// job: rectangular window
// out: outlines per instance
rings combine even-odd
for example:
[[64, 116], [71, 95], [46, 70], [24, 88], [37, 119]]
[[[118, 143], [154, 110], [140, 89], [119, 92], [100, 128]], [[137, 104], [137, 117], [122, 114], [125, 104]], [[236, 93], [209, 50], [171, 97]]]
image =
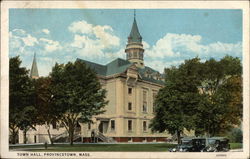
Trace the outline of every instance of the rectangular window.
[[144, 89], [143, 91], [143, 100], [144, 102], [147, 101], [147, 93]]
[[111, 130], [115, 130], [115, 120], [111, 120]]
[[132, 131], [132, 120], [128, 120], [128, 131]]
[[133, 52], [133, 57], [136, 58], [137, 58], [137, 53], [135, 52]]
[[128, 110], [132, 110], [132, 103], [130, 101], [128, 104]]
[[128, 88], [128, 94], [132, 94], [132, 88]]
[[143, 121], [143, 131], [147, 131], [147, 122], [145, 121]]
[[143, 102], [143, 112], [145, 112], [146, 114], [147, 110], [147, 102]]
[[155, 91], [153, 94], [153, 112], [155, 112], [155, 101], [157, 93]]
[[88, 123], [88, 130], [92, 129], [91, 128], [91, 123]]
[[52, 125], [53, 129], [56, 129], [57, 127], [56, 121], [55, 123], [53, 120]]

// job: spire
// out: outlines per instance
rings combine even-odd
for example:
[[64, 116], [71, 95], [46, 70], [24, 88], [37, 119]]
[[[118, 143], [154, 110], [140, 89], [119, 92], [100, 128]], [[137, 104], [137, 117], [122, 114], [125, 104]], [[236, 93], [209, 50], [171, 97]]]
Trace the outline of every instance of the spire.
[[136, 12], [134, 9], [134, 19], [132, 27], [130, 34], [128, 38], [128, 42], [137, 42], [141, 43], [142, 42], [142, 38], [139, 32], [139, 31], [136, 20]]
[[34, 56], [31, 70], [30, 75], [30, 77], [35, 79], [39, 77], [37, 66], [36, 59], [36, 53], [34, 53]]
[[128, 61], [135, 64], [137, 67], [144, 68], [144, 60], [143, 62], [144, 51], [142, 42], [142, 38], [139, 32], [139, 31], [136, 20], [136, 12], [134, 9], [134, 19], [132, 27], [130, 34], [128, 38], [128, 42], [126, 46], [125, 51], [127, 58]]

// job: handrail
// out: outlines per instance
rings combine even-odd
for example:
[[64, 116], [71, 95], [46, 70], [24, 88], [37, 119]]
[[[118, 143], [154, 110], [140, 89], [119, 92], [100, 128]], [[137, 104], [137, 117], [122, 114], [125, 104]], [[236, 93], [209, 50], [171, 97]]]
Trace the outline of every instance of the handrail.
[[105, 136], [104, 134], [95, 129], [94, 131], [95, 133], [95, 137], [100, 138], [102, 141], [107, 142], [115, 142], [115, 140], [113, 138]]
[[64, 132], [56, 136], [55, 136], [51, 138], [55, 140], [62, 136], [67, 134], [68, 132], [65, 130]]

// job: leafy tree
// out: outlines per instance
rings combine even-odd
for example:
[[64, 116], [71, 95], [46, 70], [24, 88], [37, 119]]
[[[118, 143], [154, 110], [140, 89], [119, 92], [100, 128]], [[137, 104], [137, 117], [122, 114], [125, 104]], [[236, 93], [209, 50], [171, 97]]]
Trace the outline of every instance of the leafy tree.
[[153, 119], [150, 125], [153, 131], [157, 131], [162, 132], [167, 130], [169, 133], [177, 135], [178, 143], [180, 143], [180, 136], [185, 127], [188, 131], [189, 130], [194, 128], [194, 120], [195, 116], [193, 111], [193, 107], [195, 107], [199, 104], [200, 96], [197, 86], [200, 84], [200, 79], [196, 77], [200, 72], [200, 63], [198, 58], [193, 59], [184, 61], [186, 62], [183, 64], [178, 68], [173, 67], [165, 70], [166, 75], [165, 80], [165, 87], [159, 91], [155, 101], [156, 109], [155, 117]]
[[35, 81], [36, 102], [36, 107], [39, 113], [37, 116], [37, 121], [38, 121], [40, 125], [45, 125], [51, 143], [53, 146], [53, 140], [50, 133], [50, 125], [54, 122], [58, 122], [58, 120], [60, 117], [60, 113], [56, 106], [53, 106], [53, 95], [51, 89], [51, 78], [49, 77], [41, 77]]
[[229, 138], [230, 142], [238, 143], [242, 143], [243, 139], [243, 134], [241, 129], [239, 128], [233, 128], [228, 132], [227, 137]]
[[214, 59], [210, 59], [203, 64], [203, 69], [204, 71], [201, 88], [202, 98], [201, 102], [199, 106], [195, 112], [197, 113], [196, 126], [196, 134], [205, 134], [209, 136], [219, 135], [224, 133], [230, 129], [235, 125], [239, 125], [241, 121], [242, 117], [242, 79], [241, 75], [242, 69], [240, 61], [238, 58], [234, 58], [229, 56], [225, 56], [224, 58], [219, 61], [215, 61]]
[[26, 133], [29, 128], [34, 128], [33, 124], [34, 125], [36, 120], [34, 120], [35, 118], [36, 110], [34, 106], [34, 87], [33, 83], [29, 77], [28, 75], [28, 71], [25, 67], [20, 67], [21, 63], [21, 61], [18, 56], [16, 57], [10, 58], [9, 63], [9, 68], [10, 66], [9, 73], [9, 126], [12, 137], [11, 138], [11, 143], [15, 144], [16, 142], [16, 138], [18, 134], [18, 129], [19, 129], [23, 130], [24, 134], [24, 142], [25, 144], [27, 140], [26, 137]]
[[234, 126], [240, 124], [242, 117], [242, 76], [241, 78], [242, 69], [240, 59], [227, 56], [218, 61], [211, 59], [203, 63], [200, 62], [198, 58], [187, 60], [177, 68], [173, 67], [165, 70], [165, 86], [159, 92], [156, 98], [156, 113], [150, 125], [153, 130], [162, 132], [166, 130], [173, 134], [177, 133], [177, 137], [179, 142], [180, 135], [184, 128], [189, 130], [191, 129], [195, 130], [196, 135], [219, 135], [226, 132]]
[[97, 77], [95, 73], [82, 62], [81, 61], [77, 61], [73, 63], [70, 62], [65, 65], [61, 64], [61, 65], [57, 64], [53, 67], [51, 75], [51, 88], [53, 96], [53, 106], [57, 107], [58, 110], [60, 110], [61, 120], [69, 134], [70, 144], [73, 145], [73, 141], [74, 133], [76, 127], [79, 122], [84, 123], [90, 122], [93, 115], [97, 115], [104, 112], [104, 106], [108, 103], [105, 101], [105, 97], [106, 91], [102, 89]]

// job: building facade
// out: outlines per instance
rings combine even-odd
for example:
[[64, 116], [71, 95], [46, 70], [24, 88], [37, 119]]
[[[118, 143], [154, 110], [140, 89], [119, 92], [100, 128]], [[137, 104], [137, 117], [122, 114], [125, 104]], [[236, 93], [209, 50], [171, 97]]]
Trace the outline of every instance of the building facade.
[[171, 136], [167, 133], [152, 133], [149, 127], [150, 121], [154, 116], [154, 99], [159, 89], [163, 87], [163, 77], [160, 73], [149, 67], [145, 66], [143, 58], [144, 56], [144, 51], [142, 42], [142, 38], [139, 32], [135, 16], [132, 27], [125, 50], [126, 56], [126, 60], [118, 58], [106, 65], [101, 65], [78, 59], [86, 63], [91, 68], [97, 72], [99, 78], [103, 88], [107, 90], [107, 99], [109, 102], [105, 109], [106, 109], [106, 113], [94, 117], [93, 124], [84, 124], [82, 127], [82, 132], [85, 137], [84, 140], [88, 140], [93, 129], [101, 133], [105, 136], [109, 137], [119, 142], [135, 142], [162, 141]]

